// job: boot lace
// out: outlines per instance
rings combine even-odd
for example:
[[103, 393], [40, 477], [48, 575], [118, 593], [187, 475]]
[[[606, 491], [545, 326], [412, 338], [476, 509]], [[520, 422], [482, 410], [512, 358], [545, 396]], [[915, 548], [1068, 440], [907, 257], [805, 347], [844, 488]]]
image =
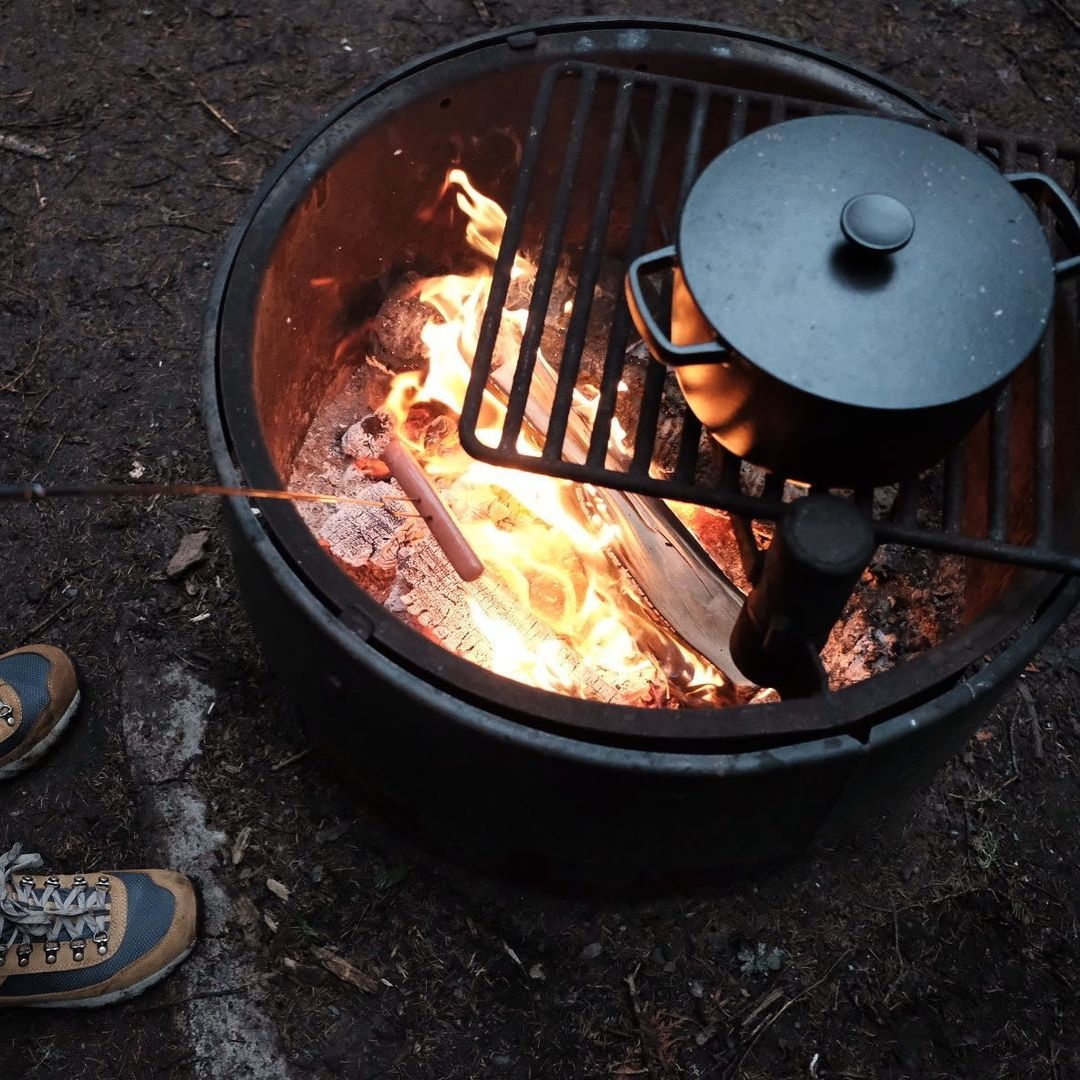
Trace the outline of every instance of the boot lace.
[[82, 962], [88, 940], [92, 941], [98, 954], [105, 955], [108, 946], [111, 909], [109, 878], [100, 875], [92, 886], [82, 875], [76, 875], [71, 886], [62, 887], [58, 878], [49, 876], [41, 886], [27, 872], [42, 868], [41, 855], [23, 852], [17, 843], [9, 852], [0, 855], [0, 968], [5, 964], [9, 950], [15, 945], [20, 968], [28, 966], [34, 945], [38, 944], [44, 951], [46, 963], [55, 964], [63, 941], [67, 943], [76, 962]]

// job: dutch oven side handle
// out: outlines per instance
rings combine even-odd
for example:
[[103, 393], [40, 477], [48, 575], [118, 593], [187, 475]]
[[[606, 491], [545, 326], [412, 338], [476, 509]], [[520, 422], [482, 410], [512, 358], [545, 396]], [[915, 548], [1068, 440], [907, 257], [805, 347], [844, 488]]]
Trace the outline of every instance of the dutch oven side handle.
[[652, 356], [670, 366], [718, 361], [727, 355], [728, 349], [718, 341], [689, 345], [675, 345], [661, 328], [650, 310], [644, 295], [641, 279], [644, 275], [673, 269], [676, 259], [676, 247], [668, 246], [640, 256], [629, 265], [626, 277], [626, 295], [629, 309], [634, 322]]
[[1005, 178], [1023, 194], [1027, 195], [1037, 202], [1042, 192], [1049, 195], [1052, 208], [1061, 226], [1065, 240], [1074, 254], [1055, 263], [1055, 275], [1060, 280], [1066, 280], [1080, 272], [1080, 210], [1060, 185], [1050, 177], [1040, 172], [1020, 172], [1006, 174]]

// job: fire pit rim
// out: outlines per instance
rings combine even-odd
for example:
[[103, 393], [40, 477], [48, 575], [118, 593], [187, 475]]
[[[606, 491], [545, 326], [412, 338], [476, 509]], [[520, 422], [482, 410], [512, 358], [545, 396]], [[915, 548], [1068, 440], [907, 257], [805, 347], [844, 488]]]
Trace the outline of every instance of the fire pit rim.
[[[565, 737], [543, 727], [551, 702], [559, 717], [572, 713], [572, 722], [557, 726], [570, 732], [579, 750], [584, 739], [609, 752], [617, 741], [662, 746], [670, 737], [654, 730], [667, 713], [675, 713], [684, 728], [697, 727], [717, 710], [692, 711], [654, 710], [576, 700], [499, 678], [433, 644], [377, 604], [321, 551], [293, 507], [282, 504], [260, 506], [265, 526], [259, 524], [244, 500], [231, 501], [245, 539], [256, 546], [277, 574], [288, 570], [287, 586], [308, 601], [318, 600], [323, 628], [348, 636], [349, 652], [362, 648], [378, 655], [383, 671], [438, 695], [446, 694], [459, 711], [465, 706], [479, 715], [512, 725], [517, 739], [525, 732], [556, 739]], [[204, 415], [216, 467], [223, 478], [239, 481], [238, 425], [231, 424], [218, 359], [230, 345], [228, 319], [239, 305], [229, 303], [236, 263], [255, 226], [276, 213], [282, 226], [314, 176], [288, 172], [348, 112], [407, 77], [477, 49], [503, 45], [516, 36], [619, 29], [700, 32], [769, 45], [823, 62], [893, 94], [915, 107], [941, 118], [941, 111], [887, 79], [825, 52], [768, 35], [696, 20], [598, 18], [560, 19], [481, 35], [425, 55], [368, 84], [306, 131], [267, 174], [231, 232], [211, 290], [204, 332]], [[723, 709], [722, 732], [688, 732], [688, 747], [699, 746], [692, 756], [706, 760], [715, 746], [739, 747], [749, 739], [763, 749], [778, 738], [808, 746], [824, 727], [859, 724], [861, 729], [907, 710], [916, 687], [926, 699], [927, 678], [920, 676], [924, 654], [873, 680], [846, 689], [816, 703], [824, 715], [809, 722], [801, 732], [787, 725], [763, 739], [761, 730], [771, 712], [793, 716], [793, 704]], [[998, 643], [1023, 624], [1034, 607], [1066, 589], [1063, 580], [1047, 575], [1025, 574], [1007, 589], [997, 612], [984, 614]], [[246, 478], [266, 484], [281, 483], [264, 444], [259, 437], [243, 449], [246, 468], [260, 470]], [[412, 648], [413, 670], [402, 655], [385, 649], [385, 635], [376, 634], [380, 622], [403, 634]], [[868, 682], [878, 690], [899, 684], [907, 688], [887, 695], [884, 712], [868, 714], [864, 701]], [[455, 669], [444, 690], [423, 660], [437, 655], [439, 666]], [[477, 672], [489, 688], [479, 693], [483, 706], [462, 701]], [[954, 664], [949, 686], [959, 690], [955, 677], [985, 649], [980, 647]], [[344, 146], [344, 141], [319, 164], [326, 170]], [[596, 723], [603, 716], [615, 717], [616, 724]], [[250, 360], [250, 353], [242, 347], [237, 354]], [[638, 753], [633, 744], [619, 749]], [[838, 733], [827, 738], [848, 738]]]
[[886, 716], [865, 741], [843, 731], [764, 749], [689, 752], [598, 743], [526, 725], [466, 701], [428, 680], [417, 679], [400, 666], [385, 664], [385, 656], [359, 638], [337, 618], [303, 584], [258, 523], [246, 499], [228, 499], [235, 522], [278, 580], [305, 609], [305, 613], [347, 653], [365, 652], [380, 664], [380, 674], [401, 694], [445, 715], [447, 719], [497, 740], [557, 758], [630, 772], [711, 777], [734, 774], [745, 768], [758, 772], [788, 768], [793, 762], [871, 752], [877, 738], [895, 738], [899, 731], [932, 724], [1006, 687], [1080, 601], [1080, 579], [1061, 578], [1037, 609], [1025, 632], [975, 672], [922, 702]]

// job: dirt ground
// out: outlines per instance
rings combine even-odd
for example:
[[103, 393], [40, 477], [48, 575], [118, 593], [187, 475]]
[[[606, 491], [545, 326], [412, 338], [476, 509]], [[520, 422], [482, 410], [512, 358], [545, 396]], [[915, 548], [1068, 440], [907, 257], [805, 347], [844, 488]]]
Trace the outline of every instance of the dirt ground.
[[[190, 972], [128, 1005], [93, 1016], [0, 1013], [0, 1076], [19, 1077], [518, 1077], [977, 1078], [1080, 1077], [1077, 833], [1080, 829], [1079, 623], [1060, 631], [978, 737], [921, 798], [832, 849], [742, 882], [645, 900], [549, 896], [480, 877], [424, 853], [358, 808], [308, 759], [296, 716], [263, 663], [239, 603], [214, 507], [185, 499], [148, 505], [74, 503], [5, 509], [0, 641], [56, 641], [78, 658], [87, 696], [73, 734], [45, 766], [0, 792], [1, 843], [20, 840], [61, 869], [117, 868], [191, 857], [213, 877], [211, 939]], [[362, 82], [426, 50], [494, 26], [556, 15], [627, 13], [625, 2], [249, 0], [0, 0], [0, 132], [29, 143], [30, 153], [0, 148], [0, 479], [208, 478], [211, 473], [199, 416], [199, 331], [207, 289], [226, 234], [261, 176], [291, 139]], [[733, 1], [727, 5], [653, 2], [650, 13], [720, 19], [809, 42], [881, 69], [966, 118], [1076, 139], [1080, 132], [1080, 6], [1073, 0]], [[155, 738], [132, 718], [175, 717], [186, 707], [205, 729], [200, 749], [165, 776], [134, 751]], [[175, 582], [163, 573], [183, 534], [208, 530], [207, 558]], [[327, 948], [356, 968], [327, 970]]]

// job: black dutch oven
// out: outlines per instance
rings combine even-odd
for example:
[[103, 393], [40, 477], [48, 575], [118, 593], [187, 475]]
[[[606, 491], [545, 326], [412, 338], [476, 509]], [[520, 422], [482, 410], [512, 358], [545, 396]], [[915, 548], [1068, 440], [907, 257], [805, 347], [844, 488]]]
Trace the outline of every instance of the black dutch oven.
[[[718, 442], [737, 455], [792, 478], [841, 487], [892, 482], [931, 466], [956, 445], [989, 404], [995, 391], [1037, 346], [1046, 331], [1057, 279], [1080, 269], [1080, 257], [1055, 263], [1046, 236], [1027, 196], [1047, 195], [1064, 230], [1080, 250], [1080, 213], [1057, 183], [1040, 173], [1001, 174], [990, 162], [940, 135], [906, 123], [866, 116], [834, 115], [793, 120], [766, 128], [739, 141], [714, 160], [696, 181], [681, 213], [676, 244], [635, 259], [627, 274], [627, 295], [634, 321], [655, 358], [673, 367], [687, 402]], [[661, 271], [673, 272], [669, 337], [648, 305], [642, 278]]]

